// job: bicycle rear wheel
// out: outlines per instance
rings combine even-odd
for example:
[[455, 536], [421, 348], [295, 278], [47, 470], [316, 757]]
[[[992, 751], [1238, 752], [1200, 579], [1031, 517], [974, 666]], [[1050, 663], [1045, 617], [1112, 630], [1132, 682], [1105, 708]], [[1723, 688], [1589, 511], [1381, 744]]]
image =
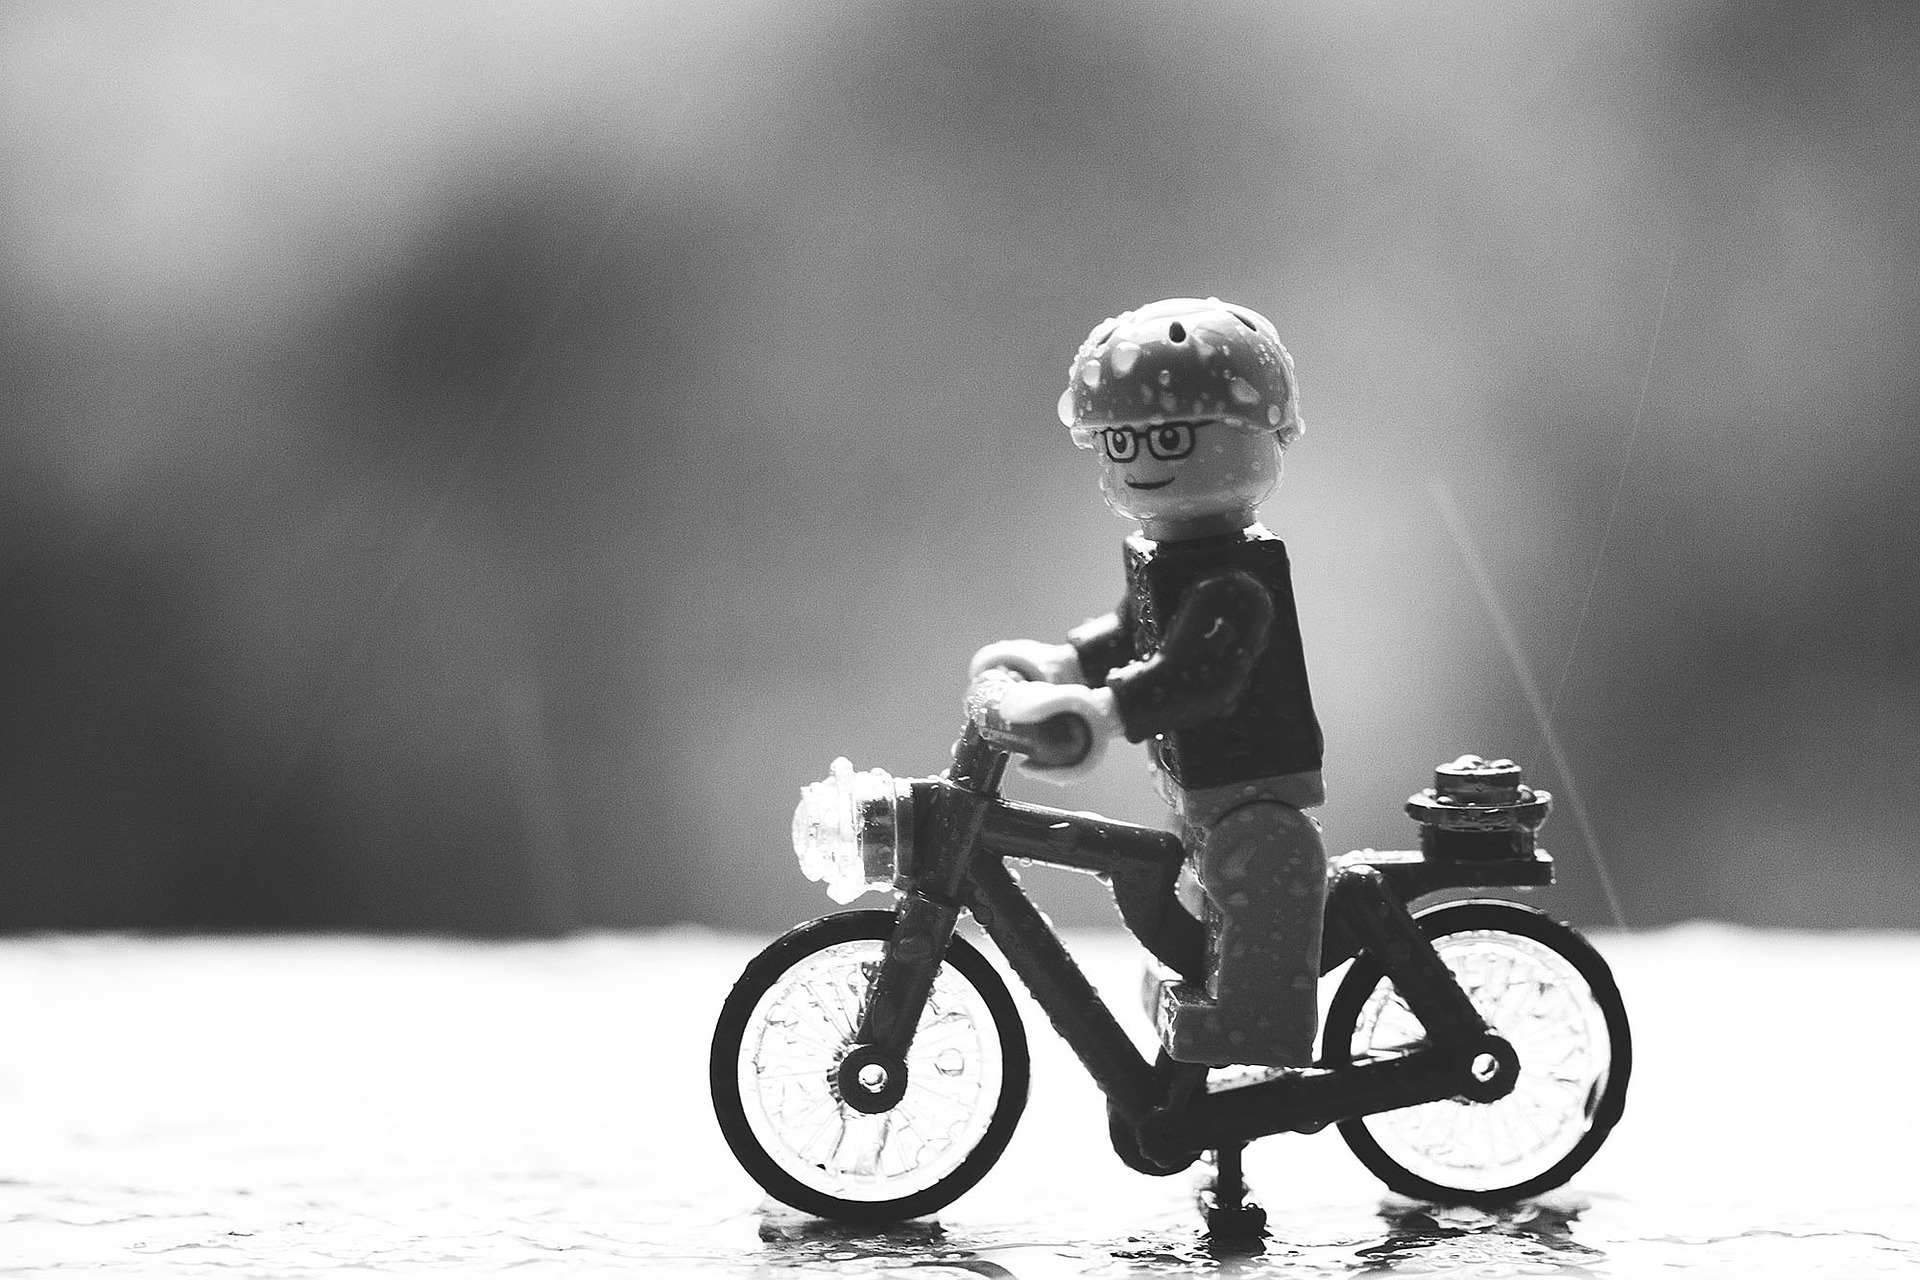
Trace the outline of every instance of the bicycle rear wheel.
[[[1426, 1200], [1484, 1203], [1510, 1201], [1563, 1184], [1594, 1155], [1622, 1114], [1631, 1065], [1631, 1042], [1624, 1005], [1605, 961], [1578, 933], [1531, 908], [1494, 900], [1446, 904], [1419, 914], [1418, 923], [1493, 1031], [1515, 1045], [1521, 1070], [1513, 1092], [1489, 1104], [1450, 1099], [1342, 1121], [1339, 1130], [1358, 1158], [1395, 1192]], [[1404, 1053], [1424, 1043], [1426, 1033], [1371, 955], [1357, 958], [1331, 1004], [1323, 1040], [1323, 1059], [1349, 1061]]]
[[884, 910], [831, 915], [791, 931], [752, 960], [723, 1006], [711, 1049], [710, 1082], [717, 1119], [728, 1143], [745, 1169], [774, 1197], [804, 1212], [841, 1220], [876, 1223], [936, 1212], [977, 1183], [1003, 1152], [1026, 1103], [1030, 1069], [1025, 1033], [1005, 985], [980, 953], [962, 938], [953, 937], [907, 1056], [908, 1084], [892, 1109], [870, 1115], [846, 1106], [838, 1094], [833, 1075], [855, 1035], [895, 917]]

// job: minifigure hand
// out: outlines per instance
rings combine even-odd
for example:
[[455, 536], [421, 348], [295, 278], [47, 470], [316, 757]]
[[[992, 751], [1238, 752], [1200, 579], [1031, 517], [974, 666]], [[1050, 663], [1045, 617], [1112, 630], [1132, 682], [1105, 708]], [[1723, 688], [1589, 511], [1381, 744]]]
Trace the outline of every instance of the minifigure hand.
[[1031, 640], [1003, 640], [984, 646], [973, 655], [969, 665], [969, 678], [978, 677], [983, 671], [996, 667], [1006, 667], [1033, 681], [1063, 684], [1083, 684], [1084, 680], [1077, 653], [1070, 644], [1049, 644]]
[[1010, 687], [998, 701], [997, 715], [1010, 729], [1023, 731], [1025, 759], [1019, 764], [1024, 773], [1064, 785], [1091, 773], [1103, 756], [1107, 740], [1122, 730], [1112, 692], [1075, 683], [1056, 684], [1028, 683]]

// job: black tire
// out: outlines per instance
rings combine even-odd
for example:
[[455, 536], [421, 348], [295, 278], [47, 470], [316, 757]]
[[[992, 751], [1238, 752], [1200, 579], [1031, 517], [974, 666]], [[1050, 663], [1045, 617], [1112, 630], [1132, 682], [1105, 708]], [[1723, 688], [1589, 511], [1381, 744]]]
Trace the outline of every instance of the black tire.
[[[1624, 1005], [1606, 962], [1577, 932], [1530, 908], [1497, 900], [1438, 905], [1416, 919], [1489, 1023], [1519, 1051], [1521, 1075], [1512, 1094], [1491, 1104], [1454, 1099], [1343, 1121], [1338, 1129], [1358, 1158], [1392, 1190], [1410, 1197], [1446, 1203], [1493, 1204], [1520, 1199], [1563, 1184], [1595, 1154], [1622, 1114], [1633, 1055]], [[1402, 1050], [1419, 1041], [1421, 1030], [1371, 954], [1358, 956], [1330, 1006], [1323, 1042], [1323, 1061], [1348, 1061]]]
[[[855, 1222], [895, 1221], [936, 1212], [976, 1184], [1001, 1156], [1025, 1106], [1031, 1066], [1023, 1027], [1005, 985], [978, 950], [957, 935], [952, 940], [909, 1054], [907, 1091], [891, 1110], [871, 1117], [844, 1105], [833, 1088], [831, 1075], [856, 1031], [874, 963], [896, 920], [892, 912], [874, 910], [831, 915], [791, 930], [752, 960], [725, 1002], [715, 1031], [710, 1061], [710, 1087], [721, 1131], [743, 1167], [774, 1198], [815, 1216]], [[931, 1111], [933, 1125], [915, 1127]]]

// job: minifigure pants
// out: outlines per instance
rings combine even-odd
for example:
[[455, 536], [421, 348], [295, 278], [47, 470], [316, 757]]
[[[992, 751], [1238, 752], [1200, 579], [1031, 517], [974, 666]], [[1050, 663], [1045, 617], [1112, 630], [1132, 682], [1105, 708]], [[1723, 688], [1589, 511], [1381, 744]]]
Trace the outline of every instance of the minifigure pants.
[[1310, 1065], [1317, 1026], [1322, 927], [1327, 889], [1327, 863], [1318, 825], [1297, 806], [1320, 801], [1317, 774], [1306, 789], [1301, 774], [1178, 792], [1176, 809], [1189, 861], [1205, 901], [1209, 943], [1206, 991], [1209, 1005], [1183, 1011], [1180, 1056], [1192, 1061], [1288, 1066]]

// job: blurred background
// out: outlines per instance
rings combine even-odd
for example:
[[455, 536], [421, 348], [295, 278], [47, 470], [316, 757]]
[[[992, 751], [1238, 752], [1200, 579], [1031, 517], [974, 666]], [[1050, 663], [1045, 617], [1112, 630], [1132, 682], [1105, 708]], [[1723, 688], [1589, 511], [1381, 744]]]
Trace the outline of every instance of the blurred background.
[[[965, 659], [989, 639], [1059, 634], [1118, 599], [1120, 522], [1052, 415], [1073, 349], [1101, 317], [1168, 294], [1217, 294], [1268, 313], [1297, 358], [1308, 430], [1264, 519], [1288, 541], [1328, 756], [1330, 848], [1411, 846], [1401, 801], [1462, 750], [1515, 756], [1560, 799], [1544, 837], [1563, 867], [1549, 906], [1605, 923], [1596, 846], [1634, 926], [1705, 916], [1773, 926], [1920, 926], [1920, 671], [1916, 671], [1920, 349], [1920, 10], [1900, 3], [1208, 4], [718, 0], [709, 4], [10, 5], [0, 17], [0, 574], [6, 677], [0, 688], [0, 927], [407, 928], [492, 934], [690, 922], [772, 932], [829, 906], [789, 854], [791, 805], [837, 754], [902, 775], [936, 773], [958, 728]], [[1078, 791], [1019, 784], [1023, 796], [1157, 823], [1141, 751], [1123, 748]], [[1034, 876], [1058, 921], [1110, 919], [1094, 882]], [[1526, 667], [1566, 751], [1560, 770], [1522, 687]]]

